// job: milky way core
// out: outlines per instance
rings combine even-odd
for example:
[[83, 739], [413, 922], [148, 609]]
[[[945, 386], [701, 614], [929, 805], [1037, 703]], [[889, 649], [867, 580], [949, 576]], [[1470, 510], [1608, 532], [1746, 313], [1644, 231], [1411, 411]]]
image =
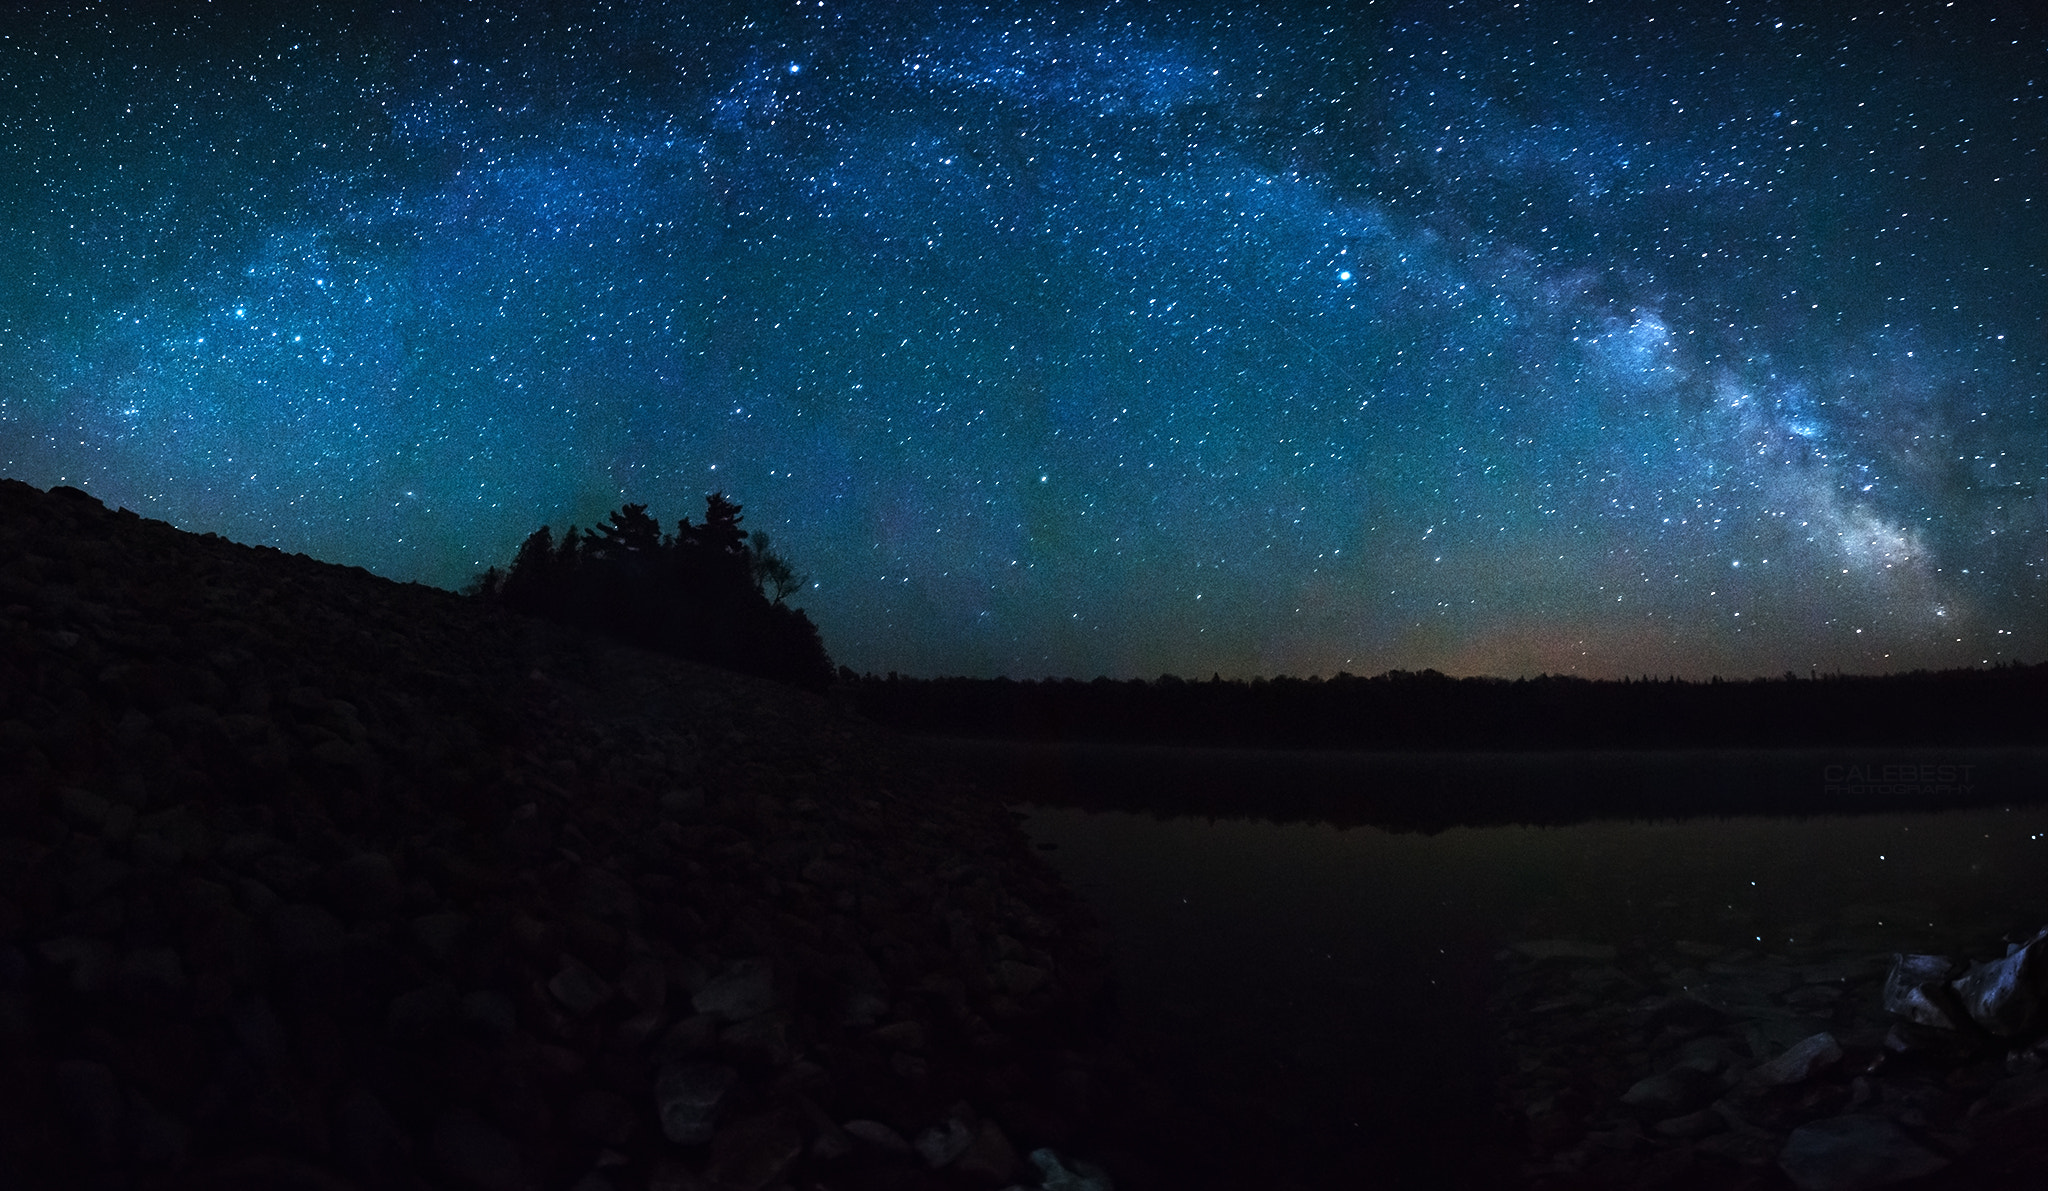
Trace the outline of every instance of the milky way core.
[[724, 489], [809, 579], [800, 596], [838, 662], [924, 675], [1325, 674], [1433, 667], [1452, 674], [1752, 675], [1979, 665], [2048, 654], [2048, 38], [2027, 5], [1701, 3], [942, 5], [802, 1], [794, 4], [401, 5], [377, 15], [114, 6], [0, 20], [0, 474], [70, 485], [174, 524], [454, 588], [544, 524], [586, 526], [629, 499], [672, 522]]

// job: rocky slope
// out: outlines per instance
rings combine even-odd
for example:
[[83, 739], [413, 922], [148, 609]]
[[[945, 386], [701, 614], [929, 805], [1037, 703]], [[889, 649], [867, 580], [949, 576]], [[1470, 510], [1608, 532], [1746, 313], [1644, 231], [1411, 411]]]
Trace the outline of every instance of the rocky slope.
[[1125, 1188], [1155, 1182], [1137, 1158], [1116, 1159], [1118, 1112], [1146, 1096], [1088, 1025], [1103, 973], [1099, 933], [1034, 855], [1002, 805], [929, 775], [888, 738], [822, 700], [771, 684], [632, 651], [366, 572], [180, 532], [70, 490], [0, 482], [0, 1186], [91, 1187], [720, 1189], [1088, 1185], [1018, 1157], [1040, 1146], [1108, 1159]]

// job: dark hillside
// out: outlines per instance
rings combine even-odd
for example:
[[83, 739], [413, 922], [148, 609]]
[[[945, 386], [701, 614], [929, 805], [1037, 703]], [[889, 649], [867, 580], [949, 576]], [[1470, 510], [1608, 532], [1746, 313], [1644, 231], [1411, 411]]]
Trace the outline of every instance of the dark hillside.
[[930, 777], [887, 737], [802, 691], [625, 648], [443, 592], [110, 512], [84, 493], [0, 481], [0, 1122], [0, 1186], [130, 1188], [813, 1188], [1004, 1186], [1036, 1145], [1119, 1164], [1119, 1187], [1152, 1186], [1130, 1104], [1151, 1103], [1088, 1027], [1102, 972], [1098, 937], [998, 804]]

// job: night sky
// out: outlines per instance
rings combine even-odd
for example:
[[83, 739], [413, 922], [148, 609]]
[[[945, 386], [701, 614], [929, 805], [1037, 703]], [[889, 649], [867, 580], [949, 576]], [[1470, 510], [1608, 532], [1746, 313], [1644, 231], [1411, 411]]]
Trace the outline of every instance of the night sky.
[[74, 486], [173, 524], [455, 588], [541, 524], [586, 526], [629, 499], [672, 523], [722, 487], [812, 582], [800, 595], [837, 662], [914, 674], [1202, 676], [1436, 668], [1456, 675], [1876, 672], [2048, 658], [2048, 29], [2021, 4], [1568, 3], [951, 6], [806, 0], [792, 5], [400, 5], [379, 15], [123, 5], [0, 20], [0, 475]]

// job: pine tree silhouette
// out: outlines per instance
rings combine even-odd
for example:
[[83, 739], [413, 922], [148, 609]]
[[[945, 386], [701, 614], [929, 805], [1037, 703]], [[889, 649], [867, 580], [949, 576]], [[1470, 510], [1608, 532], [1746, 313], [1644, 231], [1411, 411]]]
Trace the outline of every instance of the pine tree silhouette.
[[625, 504], [587, 534], [572, 525], [557, 543], [546, 525], [527, 538], [502, 576], [492, 567], [468, 594], [549, 619], [595, 628], [636, 645], [820, 690], [830, 685], [835, 673], [815, 626], [804, 613], [785, 602], [804, 582], [771, 547], [767, 535], [742, 531], [742, 507], [717, 491], [708, 496], [702, 525], [681, 518], [674, 535], [665, 537], [644, 504]]

